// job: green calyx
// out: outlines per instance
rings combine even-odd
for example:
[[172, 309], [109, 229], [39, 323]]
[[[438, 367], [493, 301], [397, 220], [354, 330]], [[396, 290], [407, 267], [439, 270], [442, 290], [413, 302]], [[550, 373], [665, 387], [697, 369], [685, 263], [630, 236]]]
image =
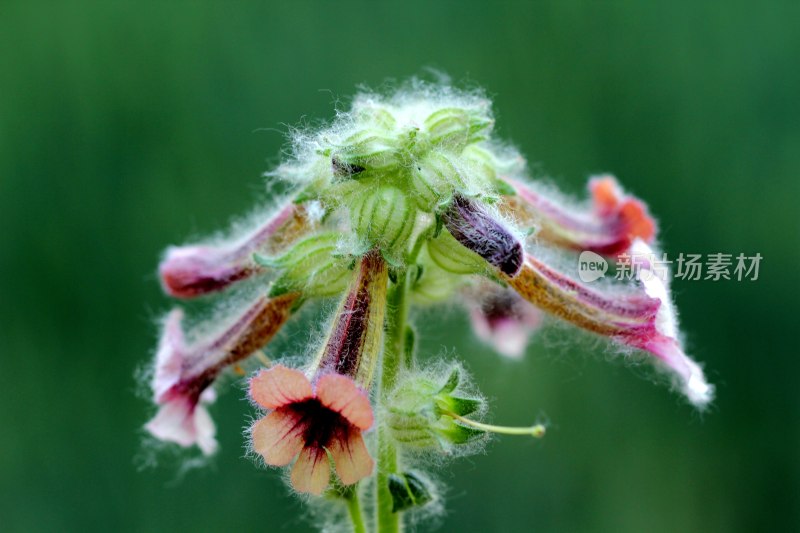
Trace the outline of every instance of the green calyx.
[[[450, 92], [434, 98], [423, 88], [417, 93], [389, 96], [363, 95], [357, 98], [349, 112], [342, 112], [330, 128], [311, 135], [298, 137], [295, 160], [280, 167], [273, 175], [298, 184], [301, 198], [318, 200], [332, 219], [348, 222], [361, 247], [380, 250], [385, 257], [400, 268], [408, 266], [405, 259], [415, 247], [414, 234], [430, 238], [421, 222], [433, 216], [458, 193], [489, 202], [513, 191], [501, 177], [508, 176], [513, 152], [492, 141], [491, 136], [494, 123], [487, 100], [477, 94]], [[478, 266], [457, 267], [458, 274], [465, 270], [474, 273]]]
[[379, 186], [362, 193], [351, 195], [350, 207], [349, 211], [351, 226], [366, 249], [379, 248], [388, 256], [394, 258], [402, 258], [413, 230], [415, 221], [415, 212], [405, 193], [393, 186]]
[[418, 450], [432, 449], [447, 452], [452, 451], [454, 446], [466, 444], [483, 435], [483, 431], [461, 424], [456, 417], [461, 417], [480, 412], [484, 406], [484, 402], [481, 398], [470, 397], [458, 389], [461, 378], [461, 371], [459, 367], [454, 367], [444, 382], [421, 375], [412, 376], [402, 381], [386, 401], [387, 415], [387, 424], [395, 441], [399, 445]]
[[465, 275], [486, 273], [489, 268], [486, 261], [476, 253], [470, 250], [460, 243], [444, 228], [436, 238], [430, 240], [427, 244], [427, 249], [430, 259], [441, 269], [452, 274]]
[[341, 235], [336, 232], [326, 232], [302, 240], [296, 243], [283, 255], [275, 258], [254, 254], [254, 260], [260, 265], [280, 271], [280, 275], [271, 285], [270, 296], [276, 296], [293, 291], [301, 291], [305, 297], [323, 297], [339, 294], [347, 288], [352, 273], [354, 257], [340, 250]]

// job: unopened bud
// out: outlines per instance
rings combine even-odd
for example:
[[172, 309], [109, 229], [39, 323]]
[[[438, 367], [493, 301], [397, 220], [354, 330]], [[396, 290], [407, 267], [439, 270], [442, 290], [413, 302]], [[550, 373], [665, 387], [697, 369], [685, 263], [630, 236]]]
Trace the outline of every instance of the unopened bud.
[[482, 435], [483, 431], [457, 423], [456, 417], [462, 417], [483, 410], [484, 403], [482, 399], [463, 396], [464, 392], [457, 392], [461, 377], [459, 367], [454, 367], [443, 385], [440, 380], [420, 374], [411, 376], [400, 383], [387, 400], [387, 423], [393, 437], [398, 444], [414, 449], [437, 449], [450, 452], [453, 446], [465, 444]]
[[350, 211], [352, 227], [364, 245], [369, 248], [377, 247], [392, 256], [401, 255], [413, 230], [415, 219], [413, 210], [405, 194], [397, 188], [389, 186], [381, 186], [354, 196]]
[[322, 297], [338, 294], [346, 288], [352, 275], [351, 268], [353, 261], [349, 255], [341, 252], [339, 248], [341, 237], [339, 233], [332, 232], [321, 234], [302, 240], [290, 248], [284, 255], [277, 258], [256, 255], [255, 260], [260, 265], [282, 270], [282, 274], [273, 283], [270, 295], [275, 296], [293, 291], [301, 291], [305, 297]]
[[452, 203], [442, 215], [443, 222], [454, 238], [465, 247], [474, 252], [505, 274], [512, 277], [519, 273], [524, 257], [522, 245], [511, 232], [489, 214], [479, 203], [461, 195], [455, 195]]

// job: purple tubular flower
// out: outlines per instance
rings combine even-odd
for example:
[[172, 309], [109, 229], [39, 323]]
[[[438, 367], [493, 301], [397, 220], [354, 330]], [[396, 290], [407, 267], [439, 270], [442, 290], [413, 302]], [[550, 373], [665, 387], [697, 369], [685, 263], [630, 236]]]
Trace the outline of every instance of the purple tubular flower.
[[516, 275], [523, 262], [523, 250], [522, 245], [509, 230], [496, 220], [478, 203], [464, 196], [457, 194], [453, 198], [452, 202], [442, 215], [444, 225], [455, 239], [465, 247], [474, 252], [505, 274], [512, 277]]
[[537, 236], [542, 239], [567, 248], [579, 250], [588, 250], [611, 256], [626, 251], [636, 237], [650, 244], [656, 236], [656, 225], [643, 202], [623, 192], [613, 176], [599, 176], [590, 179], [588, 186], [592, 199], [592, 210], [582, 211], [565, 206], [517, 180], [506, 180], [515, 190], [516, 196], [506, 197], [506, 207], [519, 221], [539, 227]]
[[477, 337], [493, 348], [496, 352], [510, 358], [517, 359], [522, 358], [530, 338], [542, 325], [543, 313], [512, 290], [507, 288], [502, 288], [493, 283], [486, 283], [481, 287], [465, 294], [469, 309], [472, 328]]
[[307, 231], [310, 225], [304, 207], [289, 203], [264, 224], [246, 236], [232, 243], [219, 246], [193, 245], [169, 248], [164, 259], [158, 267], [164, 291], [174, 297], [187, 299], [222, 290], [234, 283], [247, 278], [261, 271], [263, 268], [254, 263], [252, 256], [255, 251], [264, 251], [274, 253]]
[[155, 402], [159, 407], [157, 414], [144, 428], [156, 438], [186, 447], [197, 445], [207, 455], [216, 451], [215, 426], [203, 404], [213, 402], [215, 392], [209, 387], [225, 368], [241, 361], [268, 342], [291, 315], [293, 305], [299, 297], [299, 293], [290, 293], [275, 298], [259, 297], [229, 324], [222, 329], [190, 345], [186, 343], [181, 325], [183, 313], [180, 309], [173, 310], [167, 318], [157, 354], [152, 386]]
[[[621, 345], [642, 350], [651, 354], [672, 374], [677, 386], [694, 405], [704, 408], [713, 398], [713, 386], [708, 384], [699, 365], [686, 355], [678, 337], [677, 320], [666, 281], [661, 280], [648, 264], [643, 264], [638, 276], [641, 285], [638, 293], [628, 294], [607, 293], [601, 290], [590, 288], [553, 269], [528, 254], [519, 273], [515, 278], [507, 277], [506, 281], [524, 298], [538, 307], [579, 327], [610, 338]], [[637, 252], [650, 251], [649, 246], [640, 240], [635, 240], [630, 248]]]

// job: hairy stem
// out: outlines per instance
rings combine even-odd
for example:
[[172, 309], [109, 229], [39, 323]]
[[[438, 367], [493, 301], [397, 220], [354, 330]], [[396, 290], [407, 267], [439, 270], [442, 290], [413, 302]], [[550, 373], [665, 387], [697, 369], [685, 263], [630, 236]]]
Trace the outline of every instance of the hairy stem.
[[349, 515], [353, 525], [354, 533], [366, 533], [366, 529], [360, 504], [358, 492], [357, 490], [353, 490], [352, 494], [346, 499]]
[[[400, 274], [389, 296], [388, 302], [387, 329], [384, 341], [383, 361], [380, 388], [381, 398], [385, 398], [394, 388], [405, 351], [405, 334], [408, 315], [408, 270]], [[378, 442], [379, 440], [376, 500], [377, 526], [379, 533], [393, 533], [401, 531], [402, 527], [400, 513], [393, 512], [393, 501], [389, 486], [389, 475], [398, 471], [397, 451], [385, 427], [379, 426]]]

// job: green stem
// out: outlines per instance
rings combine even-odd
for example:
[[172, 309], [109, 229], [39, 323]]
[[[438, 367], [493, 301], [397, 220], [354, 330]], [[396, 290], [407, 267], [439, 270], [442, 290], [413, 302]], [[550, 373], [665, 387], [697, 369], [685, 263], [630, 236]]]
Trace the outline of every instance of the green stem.
[[353, 525], [354, 533], [366, 533], [366, 529], [360, 505], [357, 489], [356, 487], [347, 499], [347, 505], [350, 517]]
[[[406, 325], [408, 317], [408, 270], [404, 270], [400, 275], [388, 298], [387, 329], [384, 341], [383, 360], [380, 387], [380, 396], [383, 400], [394, 388], [405, 351], [404, 346]], [[401, 514], [393, 512], [393, 501], [389, 486], [389, 476], [398, 470], [397, 452], [390, 436], [384, 426], [379, 426], [378, 439], [379, 446], [378, 458], [376, 500], [377, 528], [378, 533], [396, 533], [402, 531]]]

